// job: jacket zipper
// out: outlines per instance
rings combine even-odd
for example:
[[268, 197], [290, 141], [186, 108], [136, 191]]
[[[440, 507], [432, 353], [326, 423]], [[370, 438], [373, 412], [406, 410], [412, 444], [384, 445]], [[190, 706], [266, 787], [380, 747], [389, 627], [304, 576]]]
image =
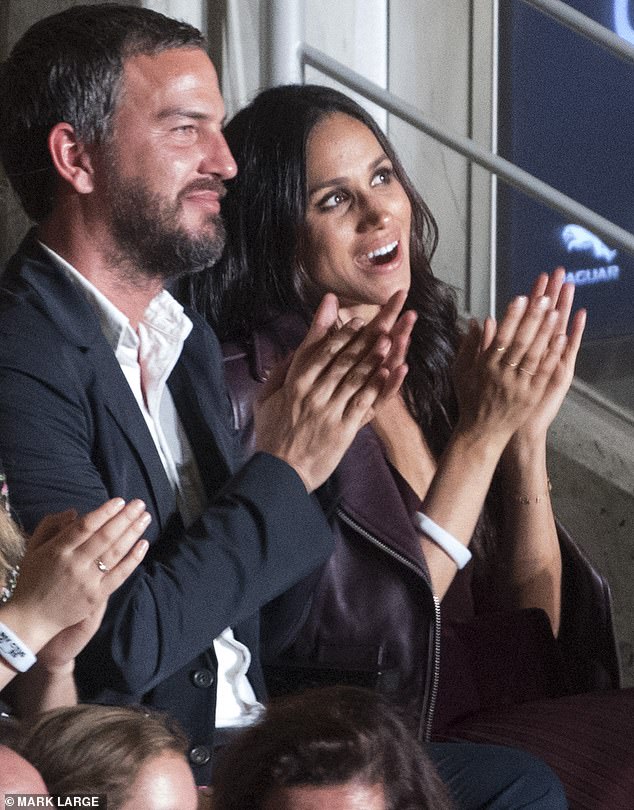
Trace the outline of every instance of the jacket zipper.
[[435, 617], [435, 621], [433, 629], [434, 635], [432, 644], [433, 652], [432, 658], [433, 662], [431, 685], [428, 692], [428, 698], [426, 707], [421, 718], [421, 728], [419, 734], [421, 738], [424, 742], [430, 742], [431, 738], [433, 718], [435, 711], [439, 686], [440, 670], [441, 623], [441, 618], [440, 601], [436, 595], [432, 593]]
[[[419, 737], [425, 742], [429, 742], [431, 738], [431, 732], [438, 692], [440, 672], [440, 632], [441, 622], [440, 599], [432, 592], [434, 608], [434, 618], [432, 625], [433, 638], [429, 648], [427, 677], [425, 690], [426, 696], [419, 726]], [[427, 576], [421, 570], [405, 557], [367, 531], [345, 512], [342, 508], [338, 507], [335, 512], [340, 519], [374, 545], [398, 561], [419, 576], [422, 575], [431, 590], [431, 584]]]

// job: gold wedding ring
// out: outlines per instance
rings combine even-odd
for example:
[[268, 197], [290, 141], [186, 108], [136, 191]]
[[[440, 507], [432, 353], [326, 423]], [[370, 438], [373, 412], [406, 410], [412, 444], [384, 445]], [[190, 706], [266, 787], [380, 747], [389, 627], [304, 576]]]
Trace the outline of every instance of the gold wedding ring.
[[103, 573], [108, 573], [111, 569], [105, 565], [101, 559], [96, 559], [95, 562], [99, 570]]

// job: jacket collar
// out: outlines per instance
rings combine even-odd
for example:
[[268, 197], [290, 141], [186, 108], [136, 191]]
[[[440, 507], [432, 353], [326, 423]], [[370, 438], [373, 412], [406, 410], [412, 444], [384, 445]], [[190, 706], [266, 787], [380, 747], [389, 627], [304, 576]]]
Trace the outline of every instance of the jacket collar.
[[413, 514], [420, 505], [419, 500], [404, 480], [400, 479], [397, 472], [393, 472], [386, 458], [380, 441], [371, 426], [368, 425], [360, 430], [339, 465], [334, 475], [336, 492], [339, 496], [339, 507], [372, 536], [405, 558], [420, 571], [423, 576], [430, 578], [413, 521]]
[[81, 295], [73, 284], [53, 263], [36, 239], [35, 231], [31, 229], [10, 261], [2, 278], [2, 286], [7, 287], [15, 295], [28, 299], [31, 304], [51, 321], [70, 343], [81, 349], [87, 349], [95, 343], [101, 334], [100, 326], [94, 311], [84, 296]]

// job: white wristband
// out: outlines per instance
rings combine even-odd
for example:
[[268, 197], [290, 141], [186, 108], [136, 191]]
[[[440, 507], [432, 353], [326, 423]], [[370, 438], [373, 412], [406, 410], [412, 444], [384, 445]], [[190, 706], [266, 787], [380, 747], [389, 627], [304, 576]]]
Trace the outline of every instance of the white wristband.
[[4, 658], [11, 666], [20, 672], [26, 672], [37, 660], [35, 655], [7, 626], [0, 622], [0, 657]]
[[415, 517], [419, 528], [452, 559], [458, 569], [463, 569], [472, 557], [472, 554], [466, 546], [424, 514], [417, 511]]

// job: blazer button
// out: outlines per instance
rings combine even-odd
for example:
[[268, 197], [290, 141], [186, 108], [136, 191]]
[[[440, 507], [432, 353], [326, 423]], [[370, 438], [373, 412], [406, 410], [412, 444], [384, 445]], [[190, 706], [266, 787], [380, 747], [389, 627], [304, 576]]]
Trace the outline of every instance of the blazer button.
[[203, 745], [198, 745], [191, 748], [189, 752], [189, 759], [191, 763], [196, 766], [201, 766], [207, 764], [211, 758], [211, 753], [209, 748]]
[[197, 687], [202, 688], [207, 688], [211, 687], [214, 681], [214, 675], [212, 671], [206, 668], [202, 668], [193, 672], [192, 677], [193, 684]]

